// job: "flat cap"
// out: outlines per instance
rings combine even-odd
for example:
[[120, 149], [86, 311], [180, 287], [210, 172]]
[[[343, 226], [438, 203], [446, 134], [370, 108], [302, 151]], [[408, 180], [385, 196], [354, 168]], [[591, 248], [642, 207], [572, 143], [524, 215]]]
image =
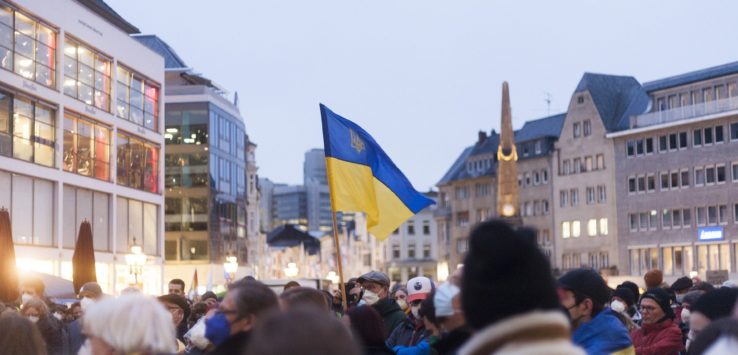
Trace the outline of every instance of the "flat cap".
[[358, 278], [358, 283], [363, 283], [368, 281], [377, 283], [387, 287], [390, 285], [390, 281], [387, 275], [381, 272], [375, 271], [371, 271]]

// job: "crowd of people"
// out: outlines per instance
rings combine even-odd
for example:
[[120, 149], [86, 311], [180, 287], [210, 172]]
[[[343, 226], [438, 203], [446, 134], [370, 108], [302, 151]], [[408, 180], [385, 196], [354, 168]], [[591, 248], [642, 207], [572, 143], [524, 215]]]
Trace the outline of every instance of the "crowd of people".
[[87, 283], [79, 290], [79, 301], [68, 306], [59, 305], [46, 298], [42, 281], [35, 279], [24, 280], [17, 304], [0, 305], [0, 354], [84, 354], [105, 355], [130, 354], [277, 354], [376, 355], [454, 354], [465, 355], [500, 354], [636, 354], [640, 355], [715, 354], [738, 354], [738, 290], [729, 281], [719, 287], [685, 276], [667, 285], [660, 270], [651, 270], [643, 276], [643, 289], [629, 280], [611, 289], [598, 271], [583, 268], [570, 271], [555, 279], [548, 260], [536, 245], [533, 232], [523, 227], [513, 227], [501, 221], [491, 221], [478, 225], [470, 235], [469, 250], [463, 266], [442, 284], [422, 275], [394, 285], [386, 274], [374, 270], [345, 283], [347, 309], [343, 309], [344, 295], [338, 290], [328, 292], [289, 282], [279, 294], [250, 276], [231, 283], [222, 298], [209, 291], [193, 300], [186, 298], [183, 280], [171, 280], [168, 294], [157, 297], [146, 296], [134, 288], [125, 289], [119, 297], [104, 295], [98, 283]]

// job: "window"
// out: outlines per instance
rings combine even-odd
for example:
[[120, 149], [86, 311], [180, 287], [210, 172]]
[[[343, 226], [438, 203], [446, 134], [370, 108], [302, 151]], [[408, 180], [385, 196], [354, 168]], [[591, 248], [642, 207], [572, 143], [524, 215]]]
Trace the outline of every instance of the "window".
[[675, 172], [671, 172], [670, 177], [671, 175], [671, 188], [674, 189], [678, 188], [680, 186], [679, 181], [679, 172], [673, 171]]
[[13, 236], [13, 242], [19, 244], [54, 246], [54, 216], [55, 184], [50, 181], [38, 179], [27, 176], [0, 171], [0, 207], [7, 208], [11, 218], [11, 228]]
[[572, 224], [572, 236], [575, 237], [580, 237], [581, 233], [580, 227], [580, 221], [573, 221]]
[[600, 218], [599, 221], [599, 231], [600, 235], [604, 235], [602, 236], [608, 235], [608, 219], [606, 218]]
[[680, 132], [679, 135], [679, 148], [681, 149], [685, 149], [688, 147], [688, 143], [687, 138], [688, 140], [688, 133], [686, 132]]
[[64, 78], [63, 91], [66, 95], [84, 102], [89, 105], [94, 106], [107, 112], [110, 112], [111, 73], [112, 61], [110, 58], [66, 36], [64, 47], [65, 60], [64, 65]]
[[718, 213], [719, 223], [722, 224], [727, 224], [728, 222], [728, 217], [727, 206], [725, 205], [719, 205], [718, 208]]
[[708, 206], [707, 209], [707, 221], [709, 225], [714, 225], [718, 223], [717, 207], [715, 206]]
[[579, 201], [578, 194], [578, 189], [571, 189], [570, 191], [570, 195], [571, 205], [574, 206], [578, 205]]
[[568, 204], [568, 194], [566, 190], [562, 190], [564, 191], [560, 191], [560, 207], [566, 207]]
[[550, 211], [549, 205], [549, 201], [547, 200], [542, 200], [542, 211], [544, 215], [548, 215]]
[[705, 207], [696, 207], [695, 209], [697, 220], [697, 225], [700, 226], [704, 226], [706, 223], [706, 211]]
[[104, 193], [65, 185], [63, 190], [64, 206], [76, 206], [76, 208], [65, 208], [63, 222], [63, 246], [66, 248], [74, 248], [79, 232], [79, 227], [84, 220], [90, 221], [94, 239], [93, 243], [95, 250], [106, 251], [112, 250], [109, 240], [109, 208], [110, 196]]
[[118, 131], [117, 140], [117, 184], [154, 193], [159, 193], [159, 146], [131, 135]]
[[570, 223], [569, 221], [565, 221], [563, 222], [562, 223], [562, 238], [566, 239], [571, 237]]
[[584, 103], [584, 97], [580, 95], [580, 96], [577, 97], [577, 103], [580, 104]]
[[733, 163], [732, 166], [732, 181], [734, 182], [738, 182], [738, 163]]
[[647, 213], [644, 212], [639, 214], [639, 230], [642, 231], [647, 231], [648, 229], [649, 217], [648, 213]]
[[651, 137], [645, 139], [645, 150], [646, 154], [652, 154], [654, 151], [654, 144], [653, 140], [655, 140]]
[[691, 209], [687, 208], [682, 210], [682, 227], [686, 228], [691, 227], [692, 222], [691, 217]]
[[689, 171], [685, 169], [680, 172], [681, 178], [681, 187], [683, 188], [688, 187], [690, 186], [689, 177]]
[[571, 172], [570, 161], [569, 159], [565, 159], [563, 162], [563, 175], [569, 175]]
[[655, 176], [651, 174], [647, 176], [647, 191], [651, 192], [655, 191]]
[[415, 244], [410, 244], [408, 245], [407, 254], [409, 259], [415, 259], [416, 257], [416, 248]]
[[591, 204], [595, 202], [595, 194], [594, 187], [587, 187], [586, 190], [586, 202], [587, 204]]
[[395, 244], [396, 245], [392, 245], [392, 258], [395, 259], [399, 259], [401, 258], [400, 251], [400, 246]]
[[738, 203], [737, 203], [735, 204], [734, 205], [734, 223], [738, 223]]
[[644, 141], [641, 139], [636, 141], [636, 155], [642, 155], [645, 153], [644, 148]]
[[585, 164], [584, 171], [592, 171], [593, 169], [593, 161], [592, 156], [589, 156], [585, 157]]
[[669, 150], [676, 150], [678, 145], [677, 133], [673, 133], [669, 135]]
[[638, 214], [630, 214], [628, 215], [629, 221], [630, 231], [633, 232], [637, 231], [638, 229]]
[[0, 5], [0, 67], [13, 72], [27, 79], [51, 88], [55, 87], [56, 67], [56, 53], [57, 33], [50, 27], [5, 5]]
[[118, 117], [128, 120], [136, 124], [158, 132], [159, 102], [159, 86], [151, 81], [142, 77], [142, 76], [119, 65], [117, 68], [117, 84], [116, 113]]
[[431, 245], [429, 244], [424, 244], [423, 247], [423, 257], [424, 259], [428, 259], [431, 258]]
[[724, 137], [723, 126], [716, 126], [714, 127], [715, 133], [715, 143], [723, 143], [724, 141]]
[[695, 176], [695, 186], [699, 186], [704, 185], [705, 181], [705, 176], [704, 169], [702, 168], [696, 168], [698, 167], [694, 168]]
[[587, 230], [588, 236], [596, 236], [597, 234], [597, 220], [595, 219], [589, 219], [587, 223]]
[[468, 190], [467, 186], [458, 186], [456, 187], [455, 188], [455, 198], [458, 200], [462, 200], [467, 198], [468, 196]]
[[693, 130], [693, 146], [697, 147], [702, 145], [702, 129], [697, 129]]
[[628, 140], [626, 143], [626, 151], [627, 157], [632, 157], [636, 155], [635, 152], [635, 142], [632, 140]]
[[484, 183], [477, 183], [479, 184], [475, 184], [475, 195], [476, 197], [480, 197], [489, 195], [490, 189], [490, 184]]
[[415, 235], [415, 230], [414, 221], [411, 220], [407, 222], [407, 231], [408, 235]]
[[55, 145], [55, 110], [41, 102], [24, 97], [16, 96], [6, 92], [0, 91], [0, 155], [11, 157], [50, 167], [54, 167]]
[[468, 240], [464, 239], [457, 239], [456, 247], [457, 251], [457, 253], [461, 254], [465, 253], [468, 249]]
[[535, 144], [535, 152], [536, 154], [540, 154], [542, 150], [542, 142], [540, 141], [536, 141]]
[[651, 210], [648, 215], [649, 217], [649, 226], [651, 230], [656, 230], [658, 225], [658, 212], [655, 210]]
[[576, 138], [581, 136], [581, 126], [579, 122], [574, 122], [573, 125], [573, 137]]
[[661, 190], [664, 191], [668, 190], [670, 186], [669, 173], [667, 172], [661, 172], [660, 175], [661, 186]]
[[604, 155], [602, 154], [597, 154], [596, 157], [596, 169], [603, 169], [605, 168], [604, 159]]
[[637, 178], [638, 186], [638, 191], [641, 192], [645, 192], [646, 190], [646, 180], [645, 176], [641, 176]]
[[140, 201], [118, 197], [117, 200], [117, 227], [116, 250], [129, 250], [134, 243], [142, 247], [145, 254], [150, 255], [158, 255], [159, 236], [157, 230], [158, 214], [157, 212], [158, 206]]
[[548, 171], [546, 170], [542, 170], [542, 181], [545, 185], [548, 181]]
[[715, 183], [716, 178], [715, 171], [715, 167], [706, 167], [705, 170], [705, 181], [707, 184], [711, 184]]
[[588, 136], [591, 135], [592, 131], [591, 122], [590, 120], [584, 120], [583, 123], [583, 132], [584, 136]]
[[736, 122], [730, 124], [730, 137], [731, 141], [738, 140], [738, 122]]
[[629, 177], [628, 182], [629, 189], [629, 193], [633, 193], [637, 192], [636, 178], [634, 177]]
[[487, 220], [490, 215], [489, 210], [490, 209], [484, 208], [482, 209], [477, 209], [477, 217], [476, 221], [478, 222], [482, 222]]
[[64, 139], [63, 170], [82, 175], [94, 177], [106, 181], [110, 179], [109, 169], [110, 147], [110, 128], [95, 121], [89, 120], [74, 114], [66, 113], [64, 120]]
[[671, 211], [672, 213], [672, 223], [673, 228], [680, 228], [682, 223], [681, 210], [682, 209], [675, 209]]
[[581, 171], [582, 166], [581, 163], [581, 158], [575, 158], [573, 161], [573, 165], [574, 173], [580, 173]]
[[671, 220], [671, 214], [669, 210], [668, 209], [664, 209], [662, 213], [662, 226], [665, 230], [666, 229], [670, 228], [672, 223]]
[[602, 185], [601, 185], [597, 187], [598, 197], [598, 202], [601, 203], [605, 202], [606, 200], [606, 186]]
[[540, 185], [541, 181], [540, 177], [540, 173], [537, 171], [536, 170], [533, 174], [533, 179], [534, 185]]
[[709, 128], [704, 128], [703, 133], [704, 131], [704, 140], [703, 144], [707, 145], [713, 143], [713, 131], [712, 127], [707, 127]]
[[431, 231], [430, 230], [430, 221], [426, 220], [424, 220], [423, 223], [423, 235], [430, 235]]
[[667, 138], [666, 134], [661, 136], [659, 136], [659, 150], [660, 152], [664, 152], [668, 151]]
[[457, 212], [457, 226], [464, 227], [468, 226], [469, 222], [469, 214], [468, 210], [463, 212]]
[[717, 183], [724, 183], [726, 180], [726, 170], [724, 165], [720, 165], [716, 167]]

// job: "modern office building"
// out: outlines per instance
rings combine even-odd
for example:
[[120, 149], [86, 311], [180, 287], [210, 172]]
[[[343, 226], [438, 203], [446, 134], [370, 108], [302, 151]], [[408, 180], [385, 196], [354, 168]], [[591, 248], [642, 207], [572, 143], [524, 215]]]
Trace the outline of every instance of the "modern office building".
[[[98, 282], [106, 293], [112, 294], [132, 284], [142, 287], [144, 292], [156, 294], [162, 292], [163, 230], [163, 187], [161, 150], [164, 144], [163, 128], [164, 104], [161, 94], [164, 77], [164, 61], [162, 57], [131, 38], [138, 30], [100, 0], [21, 0], [14, 2], [0, 2], [0, 205], [10, 211], [18, 266], [21, 273], [30, 270], [72, 279], [71, 259], [80, 223], [86, 220], [92, 224]], [[136, 258], [141, 264], [127, 265], [125, 255], [130, 254], [133, 246], [140, 247], [145, 258]]]
[[[254, 183], [247, 184], [247, 154], [254, 161], [255, 145], [249, 146], [243, 119], [236, 104], [226, 98], [226, 91], [213, 81], [189, 68], [170, 46], [155, 35], [134, 36], [140, 42], [163, 56], [166, 61], [166, 85], [164, 94], [167, 101], [164, 136], [166, 145], [165, 164], [165, 231], [165, 277], [191, 280], [197, 269], [199, 275], [204, 274], [216, 284], [225, 284], [224, 263], [227, 257], [234, 257], [241, 266], [248, 265], [247, 232], [247, 196], [256, 194]], [[255, 165], [250, 170], [250, 177], [255, 178]]]

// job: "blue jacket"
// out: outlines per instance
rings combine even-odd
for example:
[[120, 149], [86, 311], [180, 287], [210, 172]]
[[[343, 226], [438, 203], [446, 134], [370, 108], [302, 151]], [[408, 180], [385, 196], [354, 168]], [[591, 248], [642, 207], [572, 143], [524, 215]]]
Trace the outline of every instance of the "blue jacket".
[[627, 329], [624, 324], [620, 321], [610, 308], [605, 308], [590, 321], [580, 326], [573, 332], [572, 337], [573, 342], [585, 349], [587, 353], [591, 355], [610, 354], [621, 352], [628, 353], [632, 348], [632, 343]]

